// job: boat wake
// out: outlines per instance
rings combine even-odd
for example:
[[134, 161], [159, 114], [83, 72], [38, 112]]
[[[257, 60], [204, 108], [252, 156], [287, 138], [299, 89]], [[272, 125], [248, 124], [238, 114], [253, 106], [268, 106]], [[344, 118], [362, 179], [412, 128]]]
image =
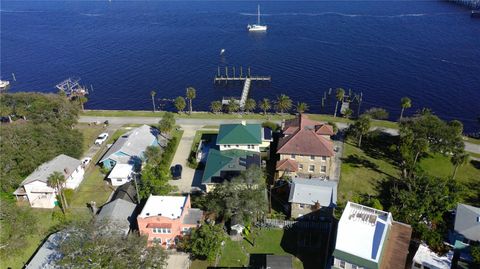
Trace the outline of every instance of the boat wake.
[[94, 13], [80, 13], [80, 15], [85, 16], [92, 17], [96, 17], [101, 16], [104, 14]]
[[[410, 13], [391, 15], [380, 15], [358, 14], [351, 14], [336, 12], [332, 12], [310, 13], [298, 13], [293, 12], [289, 13], [266, 14], [261, 15], [263, 16], [330, 16], [353, 17], [351, 18], [360, 17], [383, 18], [392, 18], [413, 17], [434, 16], [454, 14], [464, 14], [462, 13], [434, 13], [430, 14], [426, 13]], [[240, 13], [240, 15], [247, 16], [255, 16], [258, 14], [248, 13]]]

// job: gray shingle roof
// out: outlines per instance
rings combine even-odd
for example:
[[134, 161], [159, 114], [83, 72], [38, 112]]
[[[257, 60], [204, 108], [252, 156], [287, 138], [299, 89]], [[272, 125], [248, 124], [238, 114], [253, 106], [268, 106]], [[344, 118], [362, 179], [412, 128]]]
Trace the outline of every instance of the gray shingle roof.
[[289, 201], [291, 203], [297, 203], [313, 205], [318, 201], [321, 206], [336, 206], [337, 198], [337, 182], [333, 181], [325, 181], [318, 179], [311, 179], [297, 178], [293, 180], [290, 188]]
[[190, 208], [187, 213], [184, 217], [183, 222], [183, 224], [199, 224], [201, 219], [202, 219], [203, 213], [203, 211], [197, 208]]
[[456, 213], [454, 231], [462, 235], [466, 238], [470, 240], [476, 241], [480, 241], [480, 208], [464, 204], [459, 203], [457, 207], [457, 211]]
[[131, 225], [135, 220], [135, 216], [133, 216], [134, 212], [135, 212], [136, 204], [126, 201], [122, 199], [117, 199], [103, 206], [100, 212], [97, 217], [97, 221], [107, 221], [113, 226], [119, 229], [124, 230], [127, 232]]
[[62, 241], [65, 240], [68, 235], [65, 231], [61, 231], [50, 235], [48, 238], [37, 251], [25, 267], [27, 269], [36, 269], [55, 268], [55, 263], [62, 258], [62, 254], [59, 251], [59, 246]]
[[81, 165], [81, 161], [72, 157], [62, 154], [49, 161], [41, 165], [26, 178], [21, 184], [21, 186], [36, 181], [47, 182], [49, 176], [54, 172], [60, 172], [67, 177]]
[[160, 132], [156, 129], [147, 125], [143, 125], [130, 131], [121, 136], [117, 140], [109, 149], [102, 158], [99, 162], [102, 162], [108, 159], [113, 159], [122, 163], [124, 163], [124, 157], [117, 158], [114, 154], [118, 152], [123, 152], [129, 156], [133, 156], [142, 157], [143, 153], [147, 147], [152, 145]]

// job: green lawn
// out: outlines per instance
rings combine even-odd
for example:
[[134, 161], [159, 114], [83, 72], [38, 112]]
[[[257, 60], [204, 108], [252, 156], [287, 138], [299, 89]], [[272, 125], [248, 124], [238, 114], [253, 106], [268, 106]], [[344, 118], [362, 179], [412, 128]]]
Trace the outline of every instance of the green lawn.
[[175, 137], [177, 138], [177, 142], [174, 148], [173, 155], [172, 153], [169, 157], [169, 161], [168, 162], [170, 165], [170, 167], [173, 160], [175, 153], [176, 152], [180, 142], [183, 134], [184, 132], [183, 130], [175, 129], [171, 132], [172, 138]]
[[398, 168], [390, 162], [382, 158], [375, 158], [367, 155], [363, 150], [359, 148], [351, 142], [346, 142], [344, 145], [344, 150], [341, 171], [341, 176], [339, 184], [338, 196], [339, 202], [345, 202], [357, 194], [364, 194], [377, 195], [376, 184], [388, 176], [398, 177], [399, 172]]
[[87, 203], [91, 201], [95, 201], [98, 207], [99, 207], [105, 203], [113, 190], [113, 187], [106, 181], [104, 179], [105, 176], [100, 172], [100, 168], [97, 166], [91, 166], [86, 172], [85, 177], [83, 181], [77, 190], [76, 190], [72, 199], [71, 206], [77, 208], [86, 208]]
[[75, 129], [79, 130], [83, 135], [83, 139], [82, 152], [86, 153], [90, 147], [94, 144], [96, 137], [106, 129], [103, 125], [90, 125], [86, 123], [78, 123], [75, 127]]
[[[284, 235], [284, 229], [261, 229], [259, 232], [255, 241], [255, 246], [253, 246], [245, 240], [235, 241], [227, 240], [224, 247], [219, 261], [218, 266], [223, 267], [238, 267], [247, 266], [249, 263], [249, 254], [262, 254], [291, 255], [282, 248], [282, 239]], [[205, 261], [193, 260], [191, 268], [194, 269], [202, 269], [215, 264], [212, 262], [210, 263]], [[293, 264], [294, 268], [299, 269], [303, 268], [302, 262], [298, 259], [294, 257], [293, 260]], [[251, 241], [252, 236], [248, 237]]]
[[[378, 195], [377, 187], [382, 180], [390, 177], [398, 177], [401, 173], [389, 156], [387, 150], [389, 143], [394, 143], [385, 139], [376, 145], [382, 145], [383, 149], [379, 149], [374, 145], [364, 145], [363, 149], [359, 149], [353, 141], [346, 141], [342, 160], [341, 176], [339, 184], [338, 198], [340, 202], [345, 202], [357, 194]], [[480, 186], [480, 162], [470, 161], [458, 169], [456, 180], [462, 183], [466, 188], [466, 192], [462, 197], [469, 202], [480, 202], [480, 189], [474, 186]], [[448, 156], [438, 154], [421, 159], [420, 166], [426, 173], [434, 176], [443, 177], [451, 176], [453, 173], [453, 167]]]

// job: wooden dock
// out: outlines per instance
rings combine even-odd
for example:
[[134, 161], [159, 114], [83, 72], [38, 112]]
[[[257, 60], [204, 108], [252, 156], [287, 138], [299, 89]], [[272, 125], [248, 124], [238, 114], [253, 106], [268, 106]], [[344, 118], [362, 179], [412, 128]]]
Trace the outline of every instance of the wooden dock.
[[228, 67], [225, 67], [225, 73], [222, 74], [219, 66], [217, 73], [214, 79], [214, 83], [219, 83], [226, 82], [224, 83], [233, 82], [244, 82], [242, 93], [240, 98], [228, 97], [229, 98], [223, 97], [222, 100], [222, 104], [227, 105], [230, 99], [235, 99], [239, 104], [240, 110], [244, 110], [244, 107], [249, 94], [252, 82], [271, 82], [271, 76], [252, 76], [250, 68], [247, 69], [247, 74], [243, 74], [243, 69], [241, 66], [237, 75], [235, 67], [232, 68], [233, 71], [231, 75], [229, 72]]

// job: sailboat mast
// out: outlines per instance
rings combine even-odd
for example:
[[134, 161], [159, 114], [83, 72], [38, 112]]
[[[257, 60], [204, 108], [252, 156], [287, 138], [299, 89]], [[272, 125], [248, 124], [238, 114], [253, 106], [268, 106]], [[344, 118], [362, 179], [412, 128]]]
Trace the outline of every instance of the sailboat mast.
[[258, 4], [258, 10], [257, 21], [257, 25], [260, 25], [260, 8]]

